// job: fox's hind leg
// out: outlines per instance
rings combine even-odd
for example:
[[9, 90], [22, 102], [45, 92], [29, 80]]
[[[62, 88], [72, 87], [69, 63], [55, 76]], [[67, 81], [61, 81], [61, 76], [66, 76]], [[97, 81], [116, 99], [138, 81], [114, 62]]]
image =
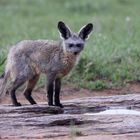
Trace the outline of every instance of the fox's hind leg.
[[17, 106], [21, 106], [21, 105], [17, 100], [16, 96], [16, 92], [17, 88], [18, 88], [24, 84], [26, 80], [26, 77], [20, 77], [15, 80], [14, 81], [13, 83], [12, 81], [12, 87], [11, 85], [10, 93], [13, 105]]
[[32, 94], [32, 90], [33, 90], [39, 78], [39, 75], [36, 75], [31, 79], [27, 82], [26, 90], [25, 88], [24, 94], [27, 100], [32, 104], [36, 104], [36, 103], [32, 97], [31, 94]]

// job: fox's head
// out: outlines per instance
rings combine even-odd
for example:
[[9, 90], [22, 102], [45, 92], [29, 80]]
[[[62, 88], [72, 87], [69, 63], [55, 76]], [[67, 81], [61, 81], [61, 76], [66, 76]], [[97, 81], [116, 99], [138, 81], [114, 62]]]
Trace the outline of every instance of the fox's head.
[[79, 54], [84, 48], [85, 43], [87, 39], [88, 39], [90, 34], [93, 29], [93, 25], [94, 24], [90, 23], [82, 27], [78, 33], [73, 33], [67, 25], [61, 21], [59, 22], [58, 23], [58, 27], [60, 34], [61, 39], [62, 37], [63, 44], [63, 48], [65, 52], [72, 53], [75, 55]]

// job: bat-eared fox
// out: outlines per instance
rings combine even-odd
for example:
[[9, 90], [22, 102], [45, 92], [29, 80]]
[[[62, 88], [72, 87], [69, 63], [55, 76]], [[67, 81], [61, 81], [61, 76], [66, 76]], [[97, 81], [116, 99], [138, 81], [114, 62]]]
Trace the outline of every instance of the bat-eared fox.
[[62, 107], [64, 106], [60, 103], [59, 93], [60, 95], [61, 83], [61, 79], [70, 72], [76, 63], [76, 62], [79, 57], [80, 53], [84, 48], [85, 43], [93, 29], [93, 27], [92, 23], [90, 23], [82, 27], [78, 33], [73, 33], [70, 29], [64, 22], [60, 21], [59, 23], [58, 21], [58, 29], [60, 33], [61, 40], [59, 41], [43, 40], [25, 40], [18, 43], [11, 48], [8, 55], [7, 60], [5, 71], [3, 75], [0, 78], [1, 83], [0, 87], [0, 95], [5, 94], [8, 79], [10, 79], [10, 90], [9, 90], [11, 97], [13, 105], [17, 106], [21, 106], [21, 104], [17, 101], [16, 94], [16, 90], [26, 82], [26, 87], [24, 91], [24, 94], [27, 100], [32, 104], [36, 104], [36, 103], [32, 97], [31, 94], [38, 80], [41, 73], [44, 73], [46, 76], [46, 87], [48, 99], [48, 103], [51, 107], [53, 105], [57, 106]]

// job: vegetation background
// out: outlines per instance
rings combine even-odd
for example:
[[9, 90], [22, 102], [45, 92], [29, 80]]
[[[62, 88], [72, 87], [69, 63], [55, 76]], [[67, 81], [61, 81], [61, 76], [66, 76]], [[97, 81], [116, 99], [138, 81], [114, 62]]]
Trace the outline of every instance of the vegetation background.
[[[8, 51], [12, 45], [22, 40], [29, 39], [52, 39], [56, 40], [59, 39], [59, 34], [57, 30], [57, 21], [62, 20], [65, 22], [71, 27], [73, 31], [78, 31], [85, 23], [92, 22], [94, 25], [94, 31], [87, 43], [78, 65], [68, 77], [64, 81], [65, 83], [70, 82], [75, 84], [78, 86], [90, 89], [95, 89], [110, 88], [122, 86], [126, 84], [131, 81], [135, 81], [140, 80], [140, 12], [140, 0], [0, 0], [0, 74], [4, 72], [5, 61]], [[43, 75], [38, 85], [42, 85], [44, 80], [44, 76]]]

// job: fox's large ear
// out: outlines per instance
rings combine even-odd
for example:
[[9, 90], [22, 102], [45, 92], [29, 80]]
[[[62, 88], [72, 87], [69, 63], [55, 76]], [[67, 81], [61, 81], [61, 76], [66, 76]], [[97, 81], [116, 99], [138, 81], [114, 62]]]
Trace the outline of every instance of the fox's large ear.
[[93, 29], [93, 25], [94, 24], [90, 23], [86, 25], [81, 28], [79, 32], [79, 37], [83, 39], [83, 40], [87, 40], [89, 36], [89, 35]]
[[64, 22], [60, 21], [58, 23], [58, 28], [60, 33], [60, 37], [63, 39], [67, 39], [71, 36], [71, 32], [69, 28], [68, 29], [68, 25], [67, 27]]

